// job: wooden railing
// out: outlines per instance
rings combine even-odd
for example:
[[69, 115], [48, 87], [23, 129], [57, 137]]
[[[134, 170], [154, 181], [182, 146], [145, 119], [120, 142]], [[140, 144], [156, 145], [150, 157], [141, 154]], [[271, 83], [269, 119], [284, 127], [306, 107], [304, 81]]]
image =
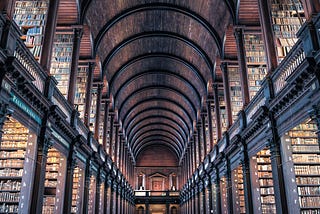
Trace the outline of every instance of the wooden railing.
[[59, 107], [66, 116], [66, 120], [70, 123], [71, 116], [72, 114], [72, 110], [73, 110], [71, 106], [65, 98], [61, 93], [58, 88], [55, 88], [54, 94], [52, 98], [52, 102]]
[[14, 52], [14, 55], [16, 58], [21, 64], [30, 74], [34, 79], [32, 82], [37, 89], [42, 93], [44, 92], [44, 87], [46, 79], [48, 75], [44, 72], [42, 68], [33, 55], [21, 39], [17, 39], [16, 46], [16, 48]]
[[306, 57], [304, 52], [303, 47], [301, 40], [298, 40], [284, 60], [282, 61], [275, 71], [273, 77], [272, 75], [272, 79], [275, 95], [276, 95], [285, 87], [287, 78], [298, 68]]
[[247, 123], [248, 125], [252, 120], [252, 116], [256, 113], [259, 108], [265, 104], [266, 100], [265, 96], [264, 98], [264, 93], [263, 88], [261, 88], [254, 98], [251, 101], [248, 106], [245, 110], [246, 117]]

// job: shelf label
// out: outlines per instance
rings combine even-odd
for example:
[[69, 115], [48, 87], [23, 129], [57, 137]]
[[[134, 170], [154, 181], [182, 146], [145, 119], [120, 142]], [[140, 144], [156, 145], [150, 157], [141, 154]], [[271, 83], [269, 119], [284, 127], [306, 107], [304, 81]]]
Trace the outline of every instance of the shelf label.
[[23, 101], [15, 95], [12, 92], [11, 94], [11, 101], [15, 104], [26, 113], [39, 124], [40, 124], [40, 126], [42, 121], [39, 115], [33, 111], [30, 107], [26, 105], [24, 101]]
[[79, 152], [77, 152], [77, 155], [76, 155], [79, 160], [80, 160], [84, 163], [86, 163], [86, 158]]
[[52, 129], [52, 135], [60, 141], [58, 142], [61, 142], [68, 150], [70, 146], [69, 145], [69, 144], [59, 133]]

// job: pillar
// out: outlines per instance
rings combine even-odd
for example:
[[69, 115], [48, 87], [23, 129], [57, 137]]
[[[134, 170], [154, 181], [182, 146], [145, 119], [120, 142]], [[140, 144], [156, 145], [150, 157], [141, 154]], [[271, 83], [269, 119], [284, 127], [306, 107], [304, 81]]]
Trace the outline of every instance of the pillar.
[[227, 127], [228, 128], [232, 125], [233, 121], [232, 114], [231, 103], [230, 88], [228, 76], [228, 65], [226, 62], [222, 62], [220, 66], [222, 71], [223, 82], [224, 92], [224, 96], [226, 104], [226, 109], [228, 122]]
[[246, 60], [245, 55], [245, 46], [244, 42], [243, 29], [241, 28], [236, 28], [234, 29], [235, 33], [234, 33], [237, 45], [238, 55], [239, 66], [240, 76], [241, 85], [242, 95], [242, 99], [244, 107], [248, 105], [250, 101], [250, 97], [248, 85], [247, 70]]
[[41, 65], [45, 72], [50, 73], [51, 62], [52, 54], [52, 50], [54, 38], [56, 30], [57, 17], [58, 15], [59, 0], [54, 0], [56, 1], [49, 1], [49, 4], [47, 17], [51, 17], [46, 19], [45, 32], [43, 39], [43, 44], [45, 44], [45, 49], [43, 46], [40, 61], [40, 65]]
[[70, 72], [69, 83], [67, 99], [72, 106], [74, 105], [74, 101], [75, 97], [76, 87], [78, 72], [78, 63], [80, 51], [80, 44], [83, 32], [82, 28], [75, 28], [74, 31], [74, 38], [73, 45], [72, 56]]
[[108, 131], [109, 127], [108, 126], [109, 110], [110, 99], [106, 99], [105, 102], [104, 116], [103, 120], [104, 118], [103, 133], [103, 147], [107, 153], [107, 145]]
[[271, 1], [259, 0], [258, 1], [259, 16], [262, 30], [262, 31], [265, 50], [266, 55], [268, 72], [271, 73], [277, 68], [278, 64], [277, 57], [277, 53], [275, 45], [275, 39], [273, 31], [273, 28], [270, 15], [270, 9], [271, 9], [269, 5]]
[[214, 96], [214, 102], [215, 112], [216, 124], [216, 128], [217, 140], [221, 139], [222, 135], [221, 123], [220, 112], [219, 96], [218, 91], [218, 84], [213, 84]]
[[73, 178], [74, 170], [76, 166], [76, 162], [75, 158], [76, 154], [76, 150], [75, 145], [72, 145], [70, 148], [68, 157], [67, 162], [67, 170], [65, 182], [65, 194], [64, 199], [63, 212], [65, 213], [69, 213], [71, 212], [72, 198], [73, 182]]
[[88, 213], [89, 198], [90, 182], [91, 172], [92, 174], [90, 167], [91, 162], [92, 161], [88, 160], [86, 165], [85, 176], [84, 187], [83, 204], [83, 213]]
[[96, 117], [95, 124], [94, 137], [97, 141], [99, 140], [99, 136], [100, 122], [101, 110], [101, 106], [102, 92], [103, 86], [102, 84], [98, 84], [97, 90], [97, 94], [96, 111]]
[[[41, 213], [42, 211], [43, 202], [44, 186], [46, 169], [47, 157], [48, 151], [52, 144], [50, 137], [48, 137], [45, 133], [41, 133], [38, 140], [38, 145], [35, 168], [34, 184], [33, 186], [38, 188], [33, 188], [32, 196], [31, 209], [29, 210], [33, 210], [35, 214], [36, 213]], [[44, 127], [41, 129], [45, 129]], [[45, 132], [45, 130], [42, 131]]]
[[92, 87], [93, 79], [94, 67], [94, 63], [89, 62], [91, 63], [89, 63], [88, 75], [86, 89], [85, 107], [84, 124], [89, 128], [90, 115], [91, 101], [92, 101], [91, 97]]
[[206, 194], [204, 181], [203, 180], [202, 187], [202, 201], [203, 205], [202, 203], [203, 209], [203, 214], [204, 214], [208, 213], [205, 211], [207, 211], [206, 202]]
[[110, 126], [109, 141], [109, 151], [107, 152], [112, 159], [113, 154], [114, 150], [113, 152], [113, 136], [114, 120], [114, 114], [113, 112], [111, 113], [110, 111]]
[[101, 188], [103, 181], [101, 175], [102, 171], [101, 173], [101, 169], [100, 169], [97, 177], [96, 188], [95, 204], [95, 214], [99, 214], [100, 212], [100, 205], [99, 207], [100, 201], [100, 194]]
[[203, 155], [203, 159], [205, 158], [208, 152], [207, 149], [207, 144], [206, 129], [206, 115], [207, 114], [203, 113], [201, 115], [201, 123], [202, 121], [201, 125], [202, 129], [203, 141], [203, 148], [204, 152]]
[[212, 117], [212, 113], [211, 108], [213, 100], [211, 98], [207, 100], [207, 105], [208, 119], [208, 123], [209, 135], [210, 145], [210, 149], [211, 151], [214, 147], [213, 131]]

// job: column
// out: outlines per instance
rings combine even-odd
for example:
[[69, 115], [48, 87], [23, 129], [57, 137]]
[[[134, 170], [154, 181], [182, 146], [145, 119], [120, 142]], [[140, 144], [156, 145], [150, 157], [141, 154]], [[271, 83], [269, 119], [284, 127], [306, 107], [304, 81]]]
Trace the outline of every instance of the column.
[[116, 191], [115, 206], [115, 214], [118, 214], [119, 212], [119, 185], [118, 183], [116, 187]]
[[91, 162], [92, 161], [88, 160], [86, 166], [84, 186], [83, 203], [83, 213], [88, 213], [89, 194], [90, 182], [91, 173], [92, 173], [90, 168], [90, 164]]
[[109, 186], [108, 181], [108, 177], [107, 177], [104, 182], [105, 182], [104, 195], [104, 207], [103, 214], [107, 214], [109, 209], [108, 205], [109, 206], [108, 190]]
[[243, 171], [243, 180], [245, 199], [245, 208], [247, 213], [254, 213], [252, 200], [251, 183], [250, 169], [250, 165], [249, 158], [247, 150], [247, 145], [244, 143], [242, 143], [241, 152], [241, 163]]
[[110, 112], [110, 126], [109, 141], [109, 151], [107, 152], [111, 158], [113, 155], [113, 147], [112, 149], [113, 143], [113, 134], [114, 118], [114, 113], [112, 112]]
[[146, 192], [147, 200], [146, 198], [145, 205], [146, 209], [145, 213], [148, 214], [149, 214], [149, 198], [148, 200], [149, 196], [149, 192]]
[[320, 3], [319, 1], [309, 0], [301, 0], [301, 1], [303, 5], [304, 10], [306, 19], [308, 20], [310, 19], [320, 11]]
[[0, 12], [5, 12], [10, 20], [11, 19], [12, 19], [14, 11], [14, 9], [15, 1], [13, 0], [3, 0], [1, 1], [0, 2]]
[[110, 188], [111, 188], [110, 200], [109, 205], [110, 203], [110, 214], [112, 213], [113, 214], [114, 206], [114, 182], [112, 179], [111, 184]]
[[[47, 137], [44, 133], [39, 136], [38, 142], [38, 146], [36, 159], [34, 179], [34, 184], [33, 186], [38, 188], [33, 188], [31, 207], [31, 211], [32, 210], [36, 213], [41, 213], [43, 204], [43, 201], [44, 187], [46, 168], [47, 158], [48, 151], [52, 144], [51, 139]], [[46, 128], [41, 127], [44, 129]]]
[[0, 103], [0, 142], [2, 138], [3, 130], [2, 132], [4, 124], [7, 119], [7, 116], [9, 112], [8, 111], [8, 104], [2, 103]]
[[83, 29], [81, 28], [75, 28], [74, 31], [74, 38], [73, 45], [72, 56], [70, 72], [69, 84], [68, 91], [68, 96], [67, 98], [69, 102], [73, 107], [74, 104], [75, 95], [76, 89], [76, 85], [78, 73], [78, 62], [80, 51], [80, 44], [83, 32]]
[[49, 1], [49, 5], [48, 12], [47, 16], [51, 18], [46, 19], [45, 32], [43, 39], [43, 43], [46, 47], [42, 49], [41, 57], [40, 60], [40, 64], [44, 70], [45, 72], [50, 73], [50, 68], [51, 64], [52, 52], [53, 43], [56, 30], [57, 17], [58, 15], [59, 0], [54, 0], [56, 1]]
[[212, 187], [211, 178], [209, 177], [208, 179], [209, 181], [207, 189], [208, 187], [208, 197], [209, 205], [208, 203], [209, 212], [212, 213], [213, 213], [212, 198]]
[[109, 108], [110, 100], [108, 99], [107, 98], [105, 102], [104, 117], [103, 134], [103, 147], [107, 153], [107, 145], [108, 131], [109, 127], [108, 126], [109, 110]]
[[197, 134], [195, 133], [194, 132], [193, 139], [194, 137], [193, 146], [194, 162], [194, 170], [192, 171], [195, 171], [198, 165], [198, 156], [197, 152], [198, 154], [197, 149]]
[[202, 203], [203, 209], [203, 214], [204, 214], [208, 213], [205, 211], [207, 211], [206, 202], [206, 195], [204, 180], [202, 183], [202, 201], [203, 205]]
[[218, 210], [216, 210], [218, 214], [222, 213], [221, 212], [221, 197], [220, 182], [220, 176], [218, 172], [220, 171], [216, 168], [215, 167], [216, 175], [215, 184], [214, 184], [216, 187], [216, 209]]
[[233, 122], [232, 117], [231, 101], [230, 90], [230, 88], [228, 76], [228, 65], [226, 62], [222, 62], [220, 66], [222, 71], [223, 82], [224, 92], [224, 96], [226, 104], [226, 109], [228, 121], [227, 129], [228, 128], [232, 125]]
[[233, 214], [233, 206], [232, 185], [231, 170], [230, 166], [230, 162], [227, 157], [226, 160], [225, 159], [227, 165], [226, 180], [227, 194], [228, 212], [229, 214]]
[[207, 145], [206, 130], [206, 118], [205, 120], [206, 115], [207, 114], [203, 113], [201, 115], [201, 123], [202, 121], [201, 125], [202, 127], [203, 143], [203, 151], [204, 149], [203, 157], [205, 158], [208, 152], [207, 149]]
[[93, 79], [94, 67], [94, 63], [89, 62], [88, 76], [86, 88], [85, 109], [84, 122], [84, 124], [87, 126], [85, 127], [89, 127], [90, 116], [91, 100], [91, 95]]
[[198, 165], [202, 162], [203, 158], [203, 142], [201, 142], [201, 123], [198, 123], [197, 126], [197, 146], [198, 152], [197, 150], [198, 156], [198, 162], [197, 166]]
[[276, 202], [276, 207], [277, 213], [289, 213], [288, 211], [286, 194], [285, 185], [282, 166], [282, 161], [280, 147], [280, 143], [281, 143], [277, 130], [276, 126], [276, 122], [272, 113], [270, 111], [269, 116], [269, 118], [271, 126], [271, 128], [273, 136], [272, 140], [269, 140], [270, 144], [271, 161], [272, 173], [274, 188], [274, 193]]
[[217, 138], [218, 138], [217, 140], [221, 139], [222, 135], [221, 125], [220, 110], [219, 100], [218, 89], [218, 84], [213, 84], [214, 94], [214, 104], [215, 110], [216, 126], [216, 130]]
[[195, 190], [192, 186], [192, 190], [190, 191], [192, 191], [192, 195], [193, 207], [193, 213], [195, 214], [200, 212], [196, 209], [196, 197]]
[[97, 91], [97, 95], [96, 112], [96, 118], [95, 123], [94, 138], [98, 141], [99, 139], [99, 132], [100, 124], [101, 108], [101, 104], [102, 92], [103, 86], [102, 84], [98, 84]]
[[250, 101], [249, 90], [248, 85], [247, 72], [247, 68], [245, 54], [245, 49], [243, 33], [243, 29], [239, 28], [235, 28], [234, 31], [235, 31], [234, 34], [236, 39], [238, 54], [239, 67], [241, 84], [242, 96], [243, 103], [244, 107], [248, 105]]
[[264, 43], [266, 55], [268, 72], [271, 73], [276, 69], [278, 65], [277, 58], [277, 53], [275, 45], [275, 41], [276, 41], [274, 37], [273, 28], [270, 15], [270, 9], [269, 5], [270, 1], [260, 0], [258, 0], [258, 2], [259, 16], [262, 29]]
[[101, 171], [103, 170], [99, 169], [99, 172], [97, 177], [96, 188], [95, 203], [95, 214], [99, 214], [100, 212], [100, 205], [99, 207], [100, 201], [100, 196], [101, 186], [103, 182], [101, 175], [102, 172]]
[[65, 185], [65, 194], [64, 199], [63, 212], [65, 213], [69, 213], [71, 212], [72, 198], [73, 182], [73, 178], [74, 170], [76, 166], [76, 158], [75, 160], [76, 153], [76, 149], [74, 145], [72, 145], [69, 151], [69, 154], [67, 162], [67, 169]]
[[119, 149], [119, 123], [115, 123], [115, 138], [114, 142], [115, 142], [114, 160], [113, 160], [114, 162], [117, 166], [119, 169], [118, 157], [119, 153], [118, 155]]

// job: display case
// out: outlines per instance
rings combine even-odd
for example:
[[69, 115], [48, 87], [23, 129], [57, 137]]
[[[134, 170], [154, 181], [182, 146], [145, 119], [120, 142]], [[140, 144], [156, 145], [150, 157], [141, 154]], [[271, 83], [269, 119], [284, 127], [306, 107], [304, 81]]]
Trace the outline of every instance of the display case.
[[16, 23], [20, 28], [23, 34], [21, 38], [25, 43], [37, 60], [39, 60], [42, 51], [42, 47], [43, 39], [47, 17], [49, 0], [15, 0], [15, 6], [13, 18]]
[[252, 99], [260, 89], [261, 87], [262, 82], [265, 77], [267, 73], [266, 64], [266, 58], [264, 44], [262, 39], [262, 35], [257, 33], [251, 33], [247, 32], [244, 34], [245, 50], [246, 55], [247, 71], [248, 83], [250, 99]]
[[228, 74], [229, 86], [231, 103], [232, 119], [233, 122], [237, 120], [238, 114], [242, 109], [243, 107], [242, 93], [241, 86], [240, 73], [238, 66], [232, 66], [228, 65]]
[[69, 85], [70, 73], [72, 57], [73, 45], [73, 39], [74, 35], [73, 31], [65, 31], [63, 32], [56, 32], [54, 39], [50, 72], [51, 75], [54, 76], [58, 83], [57, 82], [57, 87], [62, 94], [67, 98], [68, 89]]
[[277, 52], [278, 57], [278, 61], [281, 62], [283, 58], [287, 55], [298, 39], [296, 35], [301, 26], [305, 21], [304, 10], [302, 4], [300, 0], [272, 0], [271, 9], [273, 29], [274, 35], [275, 35]]
[[245, 204], [245, 200], [243, 175], [243, 171], [242, 166], [239, 166], [233, 170], [232, 173], [232, 181], [233, 203], [234, 208], [233, 206], [234, 213], [240, 214], [244, 214], [246, 213]]
[[292, 150], [292, 160], [294, 165], [295, 179], [298, 193], [299, 197], [299, 201], [301, 213], [307, 214], [320, 213], [320, 154], [319, 143], [317, 133], [317, 128], [316, 124], [312, 122], [303, 123], [290, 130], [285, 136], [286, 141], [290, 142]]
[[86, 93], [86, 90], [88, 73], [88, 69], [89, 69], [88, 65], [79, 64], [78, 68], [78, 72], [76, 84], [76, 89], [74, 103], [80, 115], [79, 116], [80, 119], [84, 121], [85, 107], [86, 98], [85, 100]]
[[4, 124], [2, 138], [0, 144], [0, 213], [23, 213], [23, 210], [28, 209], [31, 197], [30, 193], [32, 189], [33, 178], [32, 174], [34, 171], [34, 162], [36, 142], [36, 134], [32, 133], [29, 129], [13, 118], [10, 117]]
[[74, 170], [73, 179], [72, 194], [72, 198], [71, 213], [75, 214], [82, 213], [83, 198], [84, 182], [84, 170], [78, 167], [77, 166]]
[[61, 213], [63, 206], [63, 198], [65, 185], [66, 165], [66, 160], [60, 152], [54, 148], [50, 148], [47, 155], [47, 159], [46, 168], [44, 188], [43, 202], [43, 206], [42, 213], [45, 214]]

